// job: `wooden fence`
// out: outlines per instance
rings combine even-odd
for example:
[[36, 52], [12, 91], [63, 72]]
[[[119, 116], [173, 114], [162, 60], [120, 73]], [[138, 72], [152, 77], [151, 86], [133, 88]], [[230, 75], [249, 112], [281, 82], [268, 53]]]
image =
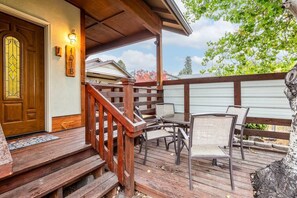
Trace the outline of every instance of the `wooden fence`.
[[[250, 123], [267, 124], [272, 125], [291, 126], [291, 112], [289, 108], [289, 104], [283, 92], [285, 87], [284, 80], [286, 73], [275, 73], [273, 74], [245, 75], [241, 76], [214, 77], [187, 79], [173, 80], [167, 80], [163, 82], [163, 98], [164, 102], [171, 102], [175, 104], [177, 111], [188, 113], [217, 112], [223, 112], [226, 110], [228, 105], [239, 105], [251, 107], [247, 122]], [[289, 133], [283, 132], [266, 131], [251, 129], [246, 129], [244, 132], [245, 135], [266, 137], [282, 139], [289, 139]], [[144, 82], [135, 84], [138, 86], [156, 87], [156, 82]]]

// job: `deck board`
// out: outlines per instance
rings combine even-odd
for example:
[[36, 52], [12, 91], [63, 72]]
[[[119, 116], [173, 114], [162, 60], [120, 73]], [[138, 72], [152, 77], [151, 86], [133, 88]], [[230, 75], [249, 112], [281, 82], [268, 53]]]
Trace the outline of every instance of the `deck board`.
[[[15, 150], [11, 152], [13, 160], [13, 174], [11, 175], [16, 175], [31, 169], [38, 166], [48, 163], [52, 160], [56, 160], [60, 157], [65, 157], [65, 155], [74, 153], [81, 150], [90, 148], [90, 145], [86, 145], [84, 135], [85, 137], [85, 132], [84, 128], [76, 128], [78, 129], [73, 129], [65, 131], [60, 132], [52, 133], [51, 134], [59, 137], [60, 139], [55, 140], [34, 145]], [[41, 135], [47, 133], [39, 133], [37, 134], [33, 134], [29, 136], [23, 137], [21, 138], [26, 138], [32, 136]], [[8, 140], [9, 142], [14, 140]]]
[[165, 151], [164, 142], [160, 141], [160, 145], [158, 148], [155, 142], [148, 143], [148, 156], [146, 165], [143, 165], [144, 154], [144, 150], [140, 154], [138, 153], [139, 147], [135, 147], [135, 174], [136, 188], [140, 190], [143, 189], [153, 189], [168, 197], [227, 197], [227, 196], [240, 198], [247, 197], [253, 197], [253, 193], [249, 175], [256, 170], [264, 167], [274, 161], [283, 158], [284, 154], [258, 150], [245, 149], [246, 160], [242, 160], [239, 148], [235, 147], [234, 150], [233, 167], [234, 173], [235, 191], [231, 190], [227, 159], [219, 159], [219, 166], [211, 166], [211, 160], [203, 159], [197, 159], [192, 162], [193, 176], [193, 184], [194, 188], [192, 192], [188, 188], [188, 177], [187, 154], [186, 149], [183, 150], [181, 156], [181, 165], [175, 165], [175, 156], [173, 146], [171, 144], [170, 151]]

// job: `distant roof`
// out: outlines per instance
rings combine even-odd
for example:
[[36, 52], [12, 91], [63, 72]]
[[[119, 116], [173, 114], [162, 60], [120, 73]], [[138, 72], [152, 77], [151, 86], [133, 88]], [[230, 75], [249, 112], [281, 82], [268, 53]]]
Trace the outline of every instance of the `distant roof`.
[[102, 75], [112, 77], [117, 79], [124, 78], [133, 78], [133, 76], [122, 68], [121, 66], [114, 61], [112, 60], [104, 61], [100, 60], [102, 59], [97, 58], [93, 59], [86, 61], [86, 72], [88, 76], [94, 76], [92, 77]]
[[178, 76], [179, 79], [183, 79], [198, 78], [213, 77], [217, 76], [216, 75], [212, 73], [206, 73], [202, 74], [196, 74], [186, 75], [182, 75]]

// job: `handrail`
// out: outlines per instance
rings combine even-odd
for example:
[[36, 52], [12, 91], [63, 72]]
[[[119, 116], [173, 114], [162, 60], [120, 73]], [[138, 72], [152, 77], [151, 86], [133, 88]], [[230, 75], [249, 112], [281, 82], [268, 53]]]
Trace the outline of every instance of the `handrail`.
[[[106, 161], [109, 169], [117, 175], [121, 185], [125, 187], [125, 193], [127, 197], [131, 197], [134, 193], [134, 138], [140, 135], [146, 126], [146, 122], [138, 117], [133, 115], [133, 98], [129, 98], [132, 94], [125, 94], [124, 99], [125, 112], [123, 113], [118, 110], [106, 97], [95, 88], [91, 84], [87, 83], [85, 88], [86, 100], [86, 143], [90, 143], [94, 149], [98, 152], [101, 158]], [[133, 92], [133, 86], [131, 83], [124, 86], [124, 92], [129, 93]], [[117, 155], [115, 155], [114, 148], [115, 141], [117, 145]], [[105, 127], [107, 127], [107, 134], [105, 134]], [[97, 125], [97, 120], [99, 121], [99, 125]]]
[[102, 104], [107, 111], [112, 112], [114, 112], [112, 114], [123, 126], [129, 130], [127, 134], [130, 137], [134, 137], [138, 136], [137, 132], [138, 132], [145, 128], [146, 124], [145, 120], [144, 122], [143, 120], [136, 123], [134, 123], [125, 116], [108, 100], [97, 90], [88, 83], [87, 84], [87, 88], [89, 93], [92, 94], [93, 97]]

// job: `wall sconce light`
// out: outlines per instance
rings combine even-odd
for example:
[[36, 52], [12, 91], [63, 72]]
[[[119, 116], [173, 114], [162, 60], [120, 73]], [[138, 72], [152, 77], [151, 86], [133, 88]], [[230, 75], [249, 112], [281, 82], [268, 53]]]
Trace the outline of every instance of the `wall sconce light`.
[[74, 28], [71, 32], [71, 33], [68, 34], [68, 38], [69, 38], [71, 44], [75, 44], [77, 40], [77, 37], [75, 33], [75, 32]]

